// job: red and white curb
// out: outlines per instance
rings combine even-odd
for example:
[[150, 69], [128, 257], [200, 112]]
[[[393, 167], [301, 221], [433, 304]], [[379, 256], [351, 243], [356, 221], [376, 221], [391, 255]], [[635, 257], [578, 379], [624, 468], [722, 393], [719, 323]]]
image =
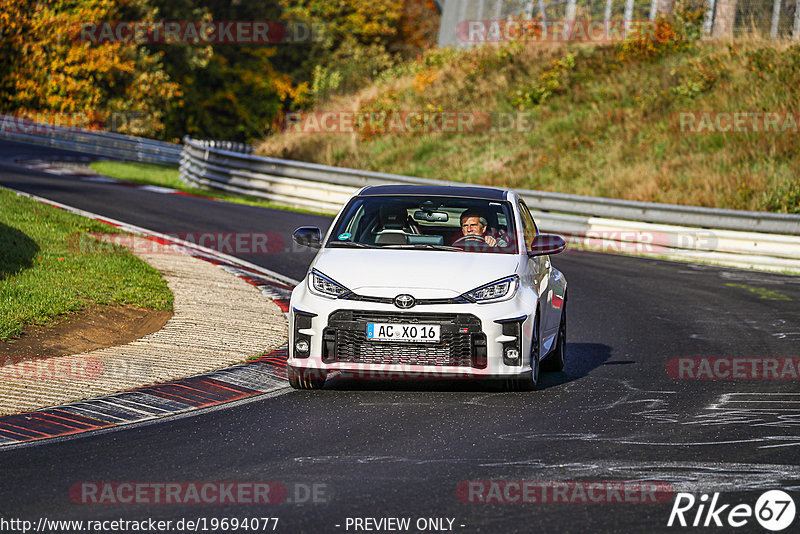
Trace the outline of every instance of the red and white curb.
[[[276, 391], [287, 387], [285, 367], [288, 347], [284, 346], [254, 360], [220, 370], [153, 386], [143, 387], [99, 398], [72, 403], [36, 411], [0, 417], [0, 448], [44, 439], [70, 435], [144, 421], [222, 404]], [[288, 314], [291, 289], [300, 282], [226, 254], [173, 237], [13, 189], [8, 189], [14, 193], [60, 209], [111, 225], [125, 231], [142, 235], [163, 245], [168, 245], [194, 257], [207, 261], [239, 277], [256, 287]]]

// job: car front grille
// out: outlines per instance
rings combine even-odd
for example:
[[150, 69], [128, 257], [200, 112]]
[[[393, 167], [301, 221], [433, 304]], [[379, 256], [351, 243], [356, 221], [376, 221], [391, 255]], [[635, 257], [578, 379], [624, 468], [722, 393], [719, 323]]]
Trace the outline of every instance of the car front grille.
[[[328, 325], [323, 334], [323, 361], [330, 363], [338, 362], [387, 365], [395, 364], [485, 368], [486, 364], [486, 336], [482, 333], [480, 320], [472, 314], [405, 313], [344, 310], [338, 310], [329, 316]], [[441, 339], [439, 343], [386, 342], [366, 340], [366, 325], [370, 322], [421, 324], [441, 324]]]

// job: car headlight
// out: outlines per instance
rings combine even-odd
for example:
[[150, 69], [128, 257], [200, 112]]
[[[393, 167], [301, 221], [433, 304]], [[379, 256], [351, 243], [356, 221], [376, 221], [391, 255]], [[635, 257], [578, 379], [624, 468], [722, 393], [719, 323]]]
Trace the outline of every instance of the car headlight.
[[519, 275], [514, 275], [490, 283], [463, 294], [462, 296], [477, 303], [482, 303], [495, 302], [509, 299], [513, 297], [519, 285]]
[[315, 269], [312, 269], [309, 278], [309, 287], [312, 292], [316, 294], [332, 298], [337, 298], [351, 291], [332, 279], [321, 273]]

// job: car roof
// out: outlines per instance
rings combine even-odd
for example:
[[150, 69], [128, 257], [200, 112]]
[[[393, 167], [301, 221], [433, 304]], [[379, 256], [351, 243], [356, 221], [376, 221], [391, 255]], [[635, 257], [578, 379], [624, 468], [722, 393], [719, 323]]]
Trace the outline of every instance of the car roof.
[[507, 191], [502, 189], [478, 186], [449, 186], [427, 185], [395, 184], [388, 185], [368, 186], [361, 190], [358, 196], [399, 196], [414, 195], [437, 196], [447, 196], [493, 200], [506, 200]]

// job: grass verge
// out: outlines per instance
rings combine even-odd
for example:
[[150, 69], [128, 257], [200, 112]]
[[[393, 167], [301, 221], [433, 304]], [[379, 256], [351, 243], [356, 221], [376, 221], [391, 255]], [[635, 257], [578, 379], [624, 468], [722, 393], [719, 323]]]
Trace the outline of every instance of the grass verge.
[[163, 165], [146, 163], [111, 161], [95, 161], [90, 166], [94, 171], [103, 175], [120, 180], [143, 185], [150, 185], [170, 188], [187, 193], [208, 198], [252, 206], [323, 215], [331, 215], [313, 211], [280, 205], [259, 198], [188, 186], [180, 179], [178, 167], [173, 165]]
[[122, 247], [104, 244], [102, 250], [112, 253], [84, 253], [77, 245], [79, 236], [88, 232], [115, 233], [119, 231], [108, 225], [54, 208], [4, 190], [0, 190], [0, 340], [6, 341], [19, 335], [26, 324], [49, 325], [57, 321], [59, 316], [81, 310], [89, 301], [104, 305], [119, 304], [162, 310], [172, 310], [173, 296], [159, 272]]

